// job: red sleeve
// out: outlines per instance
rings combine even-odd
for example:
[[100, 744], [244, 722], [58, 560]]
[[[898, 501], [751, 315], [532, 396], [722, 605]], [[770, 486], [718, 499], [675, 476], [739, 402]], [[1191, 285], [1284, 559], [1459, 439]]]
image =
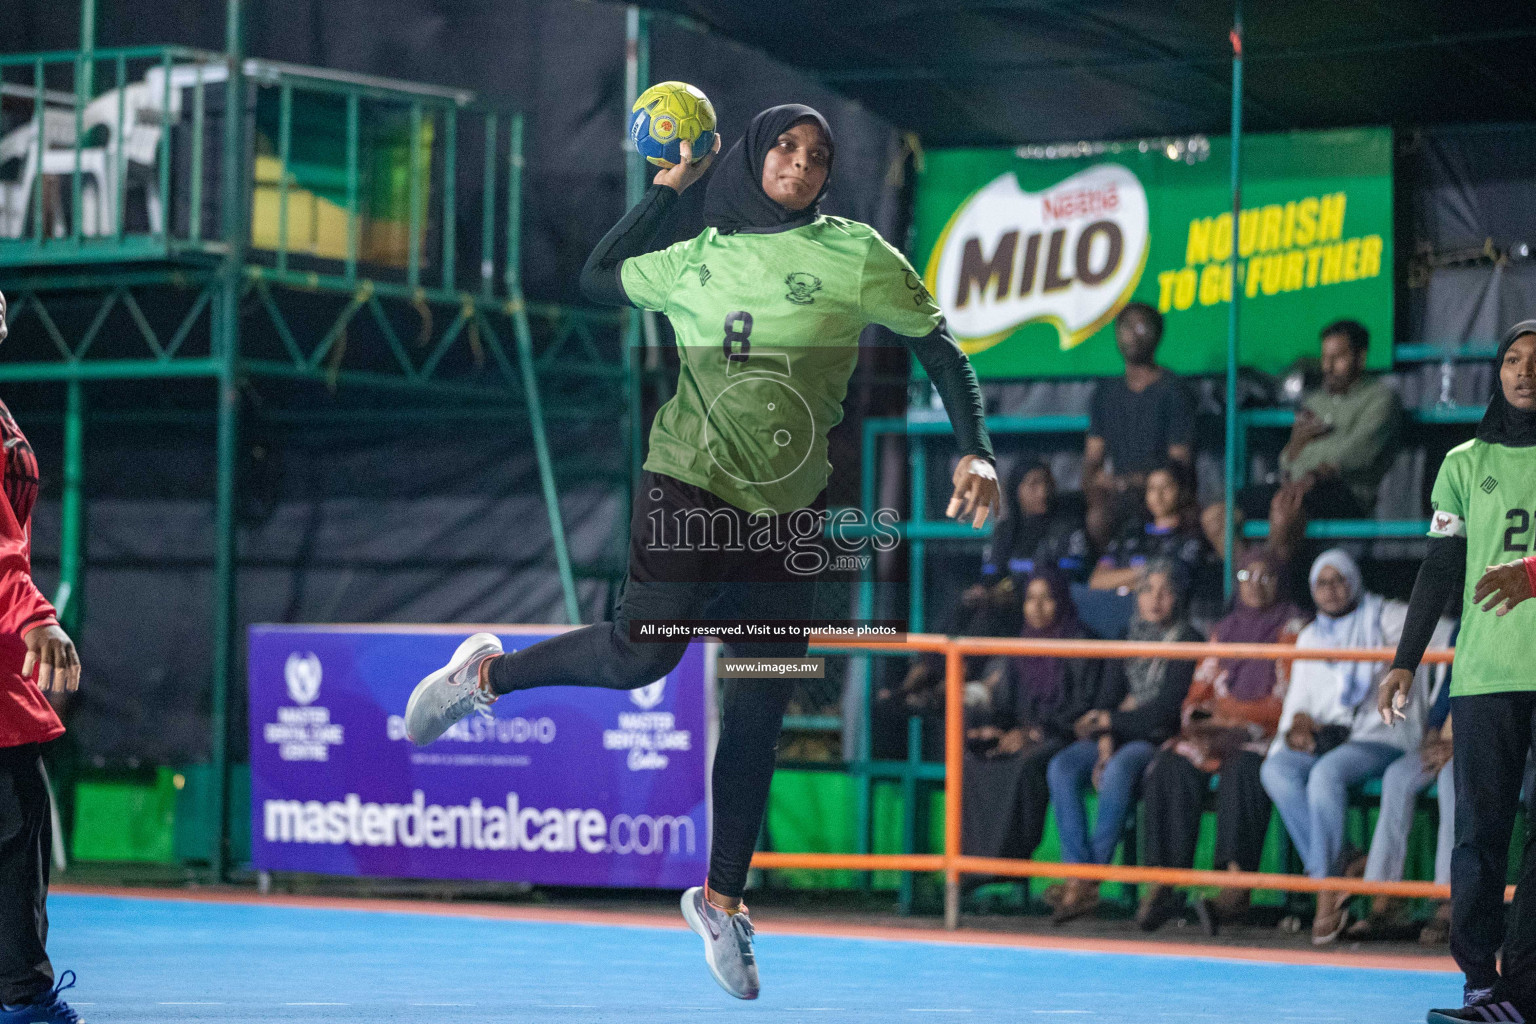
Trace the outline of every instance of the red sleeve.
[[[7, 494], [0, 494], [0, 747], [45, 742], [62, 734], [65, 730], [34, 678], [22, 677], [21, 670], [26, 652], [21, 637], [25, 632], [42, 625], [57, 624], [55, 610], [37, 589], [30, 576], [30, 535], [28, 527], [19, 521]], [[6, 459], [0, 465], [9, 470], [10, 460]]]
[[19, 636], [36, 626], [57, 623], [56, 611], [33, 583], [30, 572], [30, 530], [18, 523], [9, 501], [0, 499], [0, 632]]

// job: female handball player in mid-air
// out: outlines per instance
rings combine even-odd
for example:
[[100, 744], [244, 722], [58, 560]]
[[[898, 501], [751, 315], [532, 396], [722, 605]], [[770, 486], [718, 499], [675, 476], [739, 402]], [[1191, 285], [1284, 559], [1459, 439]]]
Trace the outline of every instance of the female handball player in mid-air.
[[[723, 157], [707, 185], [702, 234], [655, 252], [647, 247], [678, 195], [704, 175], [720, 146], [695, 164], [687, 148], [680, 163], [659, 173], [643, 198], [601, 241], [582, 270], [582, 290], [593, 301], [665, 313], [675, 330], [680, 364], [676, 395], [657, 411], [632, 516], [628, 571], [614, 621], [597, 623], [508, 654], [487, 632], [468, 637], [447, 665], [418, 684], [406, 712], [406, 731], [416, 744], [428, 744], [461, 719], [513, 691], [555, 684], [637, 689], [664, 676], [680, 661], [688, 640], [647, 641], [631, 631], [643, 621], [708, 619], [747, 622], [814, 618], [818, 560], [804, 545], [819, 542], [828, 475], [827, 432], [839, 419], [863, 328], [878, 323], [904, 337], [945, 402], [962, 454], [947, 512], [981, 525], [1000, 499], [977, 379], [931, 296], [905, 258], [865, 224], [818, 213], [835, 154], [830, 127], [815, 109], [793, 103], [764, 110]], [[724, 684], [721, 730], [712, 768], [713, 823], [707, 882], [683, 894], [683, 915], [703, 940], [714, 979], [734, 997], [755, 999], [760, 987], [743, 893], [767, 800], [789, 681], [742, 678]], [[739, 657], [804, 657], [808, 640], [725, 643], [726, 652]], [[704, 544], [689, 548], [684, 537], [689, 519], [708, 523]]]

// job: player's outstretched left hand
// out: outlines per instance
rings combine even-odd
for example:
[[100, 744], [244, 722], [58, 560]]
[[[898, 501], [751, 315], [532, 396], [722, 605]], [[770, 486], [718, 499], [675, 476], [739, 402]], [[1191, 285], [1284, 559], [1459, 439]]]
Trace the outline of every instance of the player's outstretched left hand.
[[1504, 616], [1517, 605], [1533, 596], [1530, 578], [1521, 559], [1489, 567], [1477, 583], [1474, 592], [1474, 602], [1483, 611], [1496, 610], [1497, 616]]
[[1402, 668], [1392, 668], [1384, 678], [1378, 689], [1378, 711], [1386, 725], [1391, 726], [1406, 718], [1405, 708], [1414, 679], [1414, 673]]
[[954, 490], [945, 514], [951, 518], [973, 517], [972, 527], [979, 529], [985, 522], [990, 512], [999, 507], [1001, 500], [995, 466], [989, 460], [973, 455], [966, 455], [959, 462], [953, 475]]
[[61, 693], [77, 690], [80, 676], [80, 662], [73, 642], [64, 630], [56, 624], [36, 626], [24, 634], [22, 639], [27, 651], [22, 668], [22, 677], [29, 677], [36, 668], [38, 687], [46, 693]]

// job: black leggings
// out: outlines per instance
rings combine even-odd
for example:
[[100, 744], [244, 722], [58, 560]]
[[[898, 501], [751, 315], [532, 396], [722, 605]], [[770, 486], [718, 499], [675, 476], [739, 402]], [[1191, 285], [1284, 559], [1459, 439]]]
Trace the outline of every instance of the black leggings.
[[[614, 619], [574, 630], [493, 660], [487, 673], [497, 693], [550, 685], [593, 686], [614, 689], [637, 689], [667, 675], [682, 658], [688, 643], [637, 641], [630, 636], [630, 623], [666, 619], [742, 621], [814, 618], [816, 576], [799, 576], [787, 567], [785, 550], [737, 550], [724, 531], [730, 525], [737, 539], [751, 535], [748, 514], [702, 489], [659, 474], [645, 472], [631, 520], [630, 563]], [[776, 679], [726, 680], [721, 703], [721, 727], [712, 770], [712, 838], [708, 879], [711, 889], [726, 897], [741, 897], [764, 816], [783, 716], [794, 683]], [[650, 535], [657, 516], [671, 517], [689, 511], [709, 513], [720, 529], [717, 546], [679, 550], [677, 533], [662, 547]], [[808, 641], [725, 642], [724, 653], [731, 657], [804, 657]], [[820, 516], [825, 493], [809, 511]], [[797, 551], [820, 542], [796, 541]], [[702, 526], [692, 539], [703, 540]]]
[[51, 812], [47, 779], [38, 743], [0, 748], [0, 978], [0, 1002], [16, 1005], [32, 1003], [53, 986], [54, 974], [45, 950], [48, 927], [46, 901], [52, 844]]
[[[1527, 1015], [1536, 1009], [1536, 793], [1526, 790], [1526, 818], [1520, 874], [1506, 923], [1504, 891], [1513, 828], [1528, 757], [1536, 740], [1536, 692], [1521, 691], [1452, 697], [1455, 804], [1455, 840], [1451, 860], [1451, 952], [1465, 976], [1467, 988], [1496, 988], [1495, 999], [1512, 1001]], [[1497, 960], [1502, 945], [1502, 972]]]

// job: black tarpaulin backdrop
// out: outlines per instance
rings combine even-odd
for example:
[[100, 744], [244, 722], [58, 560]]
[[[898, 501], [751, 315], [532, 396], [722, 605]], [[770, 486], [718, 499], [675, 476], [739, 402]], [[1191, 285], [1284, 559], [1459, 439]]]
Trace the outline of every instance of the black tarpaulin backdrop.
[[[252, 427], [264, 457], [254, 466], [247, 446], [239, 511], [239, 622], [437, 622], [561, 622], [564, 615], [532, 448], [526, 430], [505, 422], [467, 423], [408, 430], [316, 427]], [[84, 586], [82, 703], [70, 724], [87, 752], [113, 760], [132, 758], [174, 763], [206, 752], [211, 629], [213, 432], [211, 420], [205, 428], [94, 425], [88, 450], [89, 561]], [[621, 551], [613, 526], [624, 513], [621, 497], [610, 488], [568, 480], [562, 484], [562, 509], [571, 555], [576, 564], [613, 563]], [[57, 577], [59, 504], [48, 496], [36, 506], [34, 541], [39, 585], [50, 594]], [[55, 424], [30, 431], [45, 465], [44, 494], [58, 495], [59, 433]], [[608, 426], [560, 427], [554, 443], [596, 452], [612, 449]], [[608, 587], [601, 581], [577, 580], [584, 616], [589, 622], [605, 612]], [[244, 686], [231, 695], [231, 727], [237, 751], [244, 749]]]
[[[722, 0], [651, 0], [648, 6], [684, 14], [817, 76], [899, 126], [920, 132], [929, 146], [986, 145], [1225, 132], [1230, 122], [1232, 0], [1097, 0], [1088, 4], [1052, 0], [782, 0], [772, 4]], [[1293, 0], [1283, 3], [1249, 3], [1244, 4], [1245, 126], [1255, 131], [1381, 124], [1400, 126], [1526, 119], [1536, 99], [1524, 73], [1536, 33], [1536, 6], [1524, 0], [1448, 3], [1441, 0]]]
[[[1404, 293], [1408, 315], [1404, 340], [1452, 346], [1472, 342], [1491, 350], [1509, 325], [1536, 314], [1536, 177], [1536, 124], [1491, 124], [1418, 131], [1403, 138], [1399, 160], [1400, 192], [1408, 207], [1400, 221], [1411, 234], [1413, 245], [1398, 247], [1410, 260]], [[1478, 389], [1470, 401], [1484, 401], [1487, 390]]]

